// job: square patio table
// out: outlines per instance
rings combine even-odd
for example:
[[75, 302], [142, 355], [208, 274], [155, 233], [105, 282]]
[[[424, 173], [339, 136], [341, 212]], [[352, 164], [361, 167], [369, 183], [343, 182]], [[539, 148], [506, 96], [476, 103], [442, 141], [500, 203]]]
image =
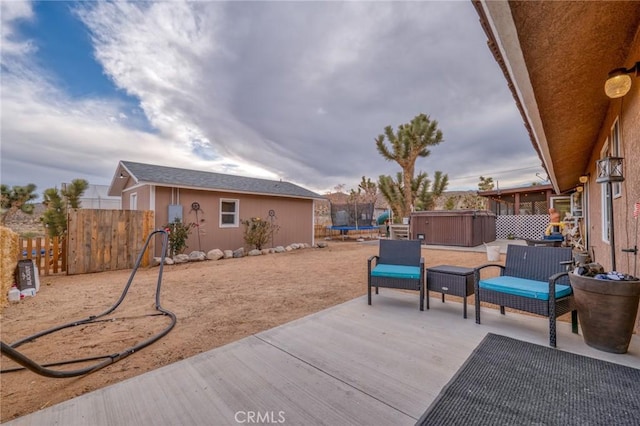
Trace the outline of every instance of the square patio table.
[[434, 291], [442, 293], [442, 302], [445, 303], [445, 294], [459, 296], [463, 298], [463, 318], [467, 319], [467, 297], [474, 294], [474, 270], [470, 268], [447, 265], [440, 265], [427, 268], [427, 295], [426, 306], [429, 310], [429, 291]]

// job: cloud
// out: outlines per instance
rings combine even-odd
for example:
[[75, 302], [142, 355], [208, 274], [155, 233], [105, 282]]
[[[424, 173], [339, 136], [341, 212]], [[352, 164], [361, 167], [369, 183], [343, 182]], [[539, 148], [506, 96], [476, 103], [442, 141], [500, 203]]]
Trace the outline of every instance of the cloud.
[[21, 55], [33, 51], [34, 47], [27, 41], [20, 40], [20, 36], [17, 31], [15, 24], [21, 20], [31, 20], [35, 17], [30, 3], [19, 1], [4, 1], [0, 3], [0, 34], [2, 38], [1, 50], [3, 59], [9, 56]]
[[[16, 73], [2, 89], [3, 113], [3, 140], [22, 140], [33, 150], [38, 145], [49, 155], [30, 159], [27, 148], [3, 145], [3, 180], [8, 166], [14, 174], [27, 163], [52, 171], [86, 172], [97, 180], [111, 177], [118, 159], [124, 159], [290, 180], [321, 192], [342, 183], [355, 188], [363, 175], [376, 180], [380, 174], [395, 174], [400, 166], [386, 161], [376, 152], [374, 140], [388, 124], [395, 128], [423, 112], [438, 121], [446, 142], [432, 149], [431, 157], [418, 160], [416, 170], [448, 172], [453, 186], [476, 187], [479, 174], [516, 183], [535, 180], [537, 158], [499, 68], [490, 54], [472, 4], [465, 2], [88, 2], [77, 5], [76, 16], [89, 28], [95, 56], [116, 87], [139, 100], [139, 107], [154, 132], [136, 126], [134, 114], [112, 99], [71, 99], [47, 79], [47, 69], [37, 70], [41, 78], [24, 79]], [[25, 58], [35, 55], [27, 50], [21, 51]]]

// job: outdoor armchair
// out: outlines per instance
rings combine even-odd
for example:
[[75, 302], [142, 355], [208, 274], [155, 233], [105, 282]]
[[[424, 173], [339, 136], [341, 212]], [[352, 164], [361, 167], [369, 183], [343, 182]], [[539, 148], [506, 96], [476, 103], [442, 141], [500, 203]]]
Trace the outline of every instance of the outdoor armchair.
[[379, 287], [413, 290], [420, 291], [420, 311], [424, 310], [425, 274], [424, 259], [421, 255], [421, 240], [380, 240], [379, 255], [371, 256], [368, 260], [368, 305], [372, 304], [371, 291], [373, 286], [377, 295]]
[[[474, 269], [474, 280], [476, 323], [480, 324], [480, 302], [486, 302], [500, 306], [500, 314], [505, 314], [505, 307], [528, 312], [549, 318], [549, 336], [550, 346], [556, 347], [556, 318], [568, 312], [572, 313], [572, 331], [577, 334], [577, 313], [574, 301], [572, 288], [568, 279], [567, 265], [572, 262], [572, 248], [535, 246], [508, 245], [505, 265], [493, 264], [486, 264]], [[500, 276], [481, 279], [480, 274], [482, 270], [489, 267], [495, 267], [500, 268]]]

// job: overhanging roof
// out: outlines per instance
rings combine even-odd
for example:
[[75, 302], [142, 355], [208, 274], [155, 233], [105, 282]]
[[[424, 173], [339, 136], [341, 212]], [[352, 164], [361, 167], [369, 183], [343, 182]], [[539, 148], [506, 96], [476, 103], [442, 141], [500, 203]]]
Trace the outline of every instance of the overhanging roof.
[[125, 161], [120, 161], [109, 190], [109, 195], [120, 195], [127, 180], [120, 178], [121, 174], [132, 179], [138, 184], [147, 184], [159, 186], [195, 189], [213, 190], [225, 192], [276, 196], [293, 198], [320, 199], [325, 198], [320, 195], [292, 183], [240, 176], [162, 166]]
[[589, 163], [611, 100], [604, 94], [603, 86], [609, 71], [623, 66], [630, 67], [636, 61], [628, 59], [631, 46], [640, 26], [640, 1], [474, 1], [483, 27], [489, 39], [489, 46], [502, 69], [525, 122], [535, 149], [538, 153], [557, 192], [563, 192], [575, 186], [579, 177], [589, 169]]
[[544, 193], [548, 190], [553, 190], [552, 185], [546, 184], [539, 185], [533, 185], [525, 187], [517, 187], [501, 189], [496, 189], [484, 191], [478, 191], [477, 194], [484, 197], [501, 196], [506, 195], [521, 194], [540, 193], [538, 192]]

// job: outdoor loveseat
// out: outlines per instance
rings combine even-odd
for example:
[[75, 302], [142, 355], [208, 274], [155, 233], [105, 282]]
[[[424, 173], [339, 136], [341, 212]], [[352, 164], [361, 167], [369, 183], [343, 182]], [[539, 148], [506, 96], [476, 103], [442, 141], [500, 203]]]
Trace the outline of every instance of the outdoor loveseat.
[[425, 274], [424, 259], [421, 255], [421, 240], [386, 240], [379, 240], [379, 255], [371, 256], [368, 260], [368, 304], [372, 305], [371, 288], [375, 287], [376, 295], [379, 287], [413, 290], [420, 291], [420, 310], [424, 311]]
[[[572, 289], [568, 279], [567, 266], [572, 260], [572, 248], [556, 247], [508, 245], [505, 266], [497, 264], [486, 264], [474, 269], [476, 323], [480, 324], [480, 302], [486, 302], [500, 306], [500, 311], [504, 316], [506, 307], [548, 317], [550, 346], [556, 347], [556, 318], [568, 312], [572, 312], [572, 331], [577, 334], [577, 312], [574, 302]], [[481, 278], [481, 271], [489, 267], [500, 267], [500, 276], [487, 278]]]

